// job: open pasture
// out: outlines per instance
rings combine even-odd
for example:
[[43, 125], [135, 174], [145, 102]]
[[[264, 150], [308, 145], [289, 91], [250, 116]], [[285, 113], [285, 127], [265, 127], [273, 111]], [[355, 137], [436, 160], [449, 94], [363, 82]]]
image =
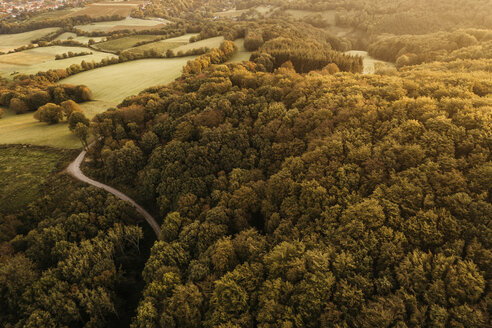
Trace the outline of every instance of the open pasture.
[[168, 21], [161, 19], [150, 20], [127, 17], [128, 18], [118, 21], [113, 21], [99, 22], [83, 25], [79, 25], [75, 27], [79, 29], [88, 32], [109, 32], [128, 29], [129, 30], [146, 30], [160, 28], [166, 25]]
[[32, 31], [22, 33], [10, 34], [0, 34], [0, 52], [7, 52], [22, 46], [30, 44], [32, 40], [40, 38], [58, 30], [58, 28], [43, 28], [45, 29], [40, 29]]
[[[0, 56], [0, 74], [7, 78], [12, 75], [17, 74], [34, 74], [40, 71], [46, 71], [50, 69], [55, 69], [66, 68], [73, 64], [80, 64], [83, 60], [88, 61], [100, 61], [104, 58], [109, 57], [113, 57], [114, 55], [109, 54], [82, 47], [75, 47], [53, 46], [51, 47], [39, 47], [15, 53], [3, 55]], [[69, 52], [70, 51], [75, 53], [80, 52], [92, 52], [91, 55], [73, 57], [60, 60], [55, 60], [55, 55]]]

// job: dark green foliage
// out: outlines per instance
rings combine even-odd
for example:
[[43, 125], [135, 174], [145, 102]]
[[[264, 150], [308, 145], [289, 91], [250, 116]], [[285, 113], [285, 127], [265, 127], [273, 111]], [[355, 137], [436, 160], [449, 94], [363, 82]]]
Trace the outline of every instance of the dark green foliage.
[[0, 256], [0, 324], [4, 327], [41, 327], [56, 326], [79, 327], [120, 327], [128, 323], [139, 286], [140, 273], [145, 256], [140, 251], [140, 244], [143, 237], [141, 228], [135, 225], [137, 216], [130, 206], [94, 188], [75, 188], [68, 177], [57, 177], [52, 184], [53, 190], [21, 211], [5, 217], [1, 216], [0, 234], [2, 245]]
[[160, 209], [163, 220], [161, 241], [155, 244], [143, 274], [146, 287], [133, 327], [215, 327], [350, 326], [373, 327], [408, 326], [483, 326], [488, 322], [487, 295], [490, 284], [489, 214], [492, 210], [489, 191], [491, 153], [489, 145], [492, 123], [489, 113], [490, 100], [470, 91], [476, 86], [488, 84], [485, 74], [465, 73], [457, 77], [445, 73], [417, 70], [391, 76], [297, 74], [286, 66], [272, 74], [258, 71], [254, 64], [212, 66], [198, 75], [185, 76], [171, 86], [153, 88], [124, 102], [119, 109], [97, 115], [93, 123], [98, 142], [93, 152], [92, 173], [118, 183], [125, 179], [148, 204]]

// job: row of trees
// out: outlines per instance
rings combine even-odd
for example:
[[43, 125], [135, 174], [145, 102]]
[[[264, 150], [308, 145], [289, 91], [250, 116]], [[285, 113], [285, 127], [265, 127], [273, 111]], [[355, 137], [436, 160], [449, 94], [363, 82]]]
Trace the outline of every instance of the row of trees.
[[309, 327], [332, 326], [365, 327], [485, 327], [490, 320], [490, 228], [487, 221], [492, 208], [489, 194], [492, 156], [489, 143], [492, 132], [488, 75], [465, 72], [454, 77], [444, 72], [410, 71], [392, 76], [341, 74], [335, 76], [301, 75], [285, 66], [272, 73], [259, 72], [254, 63], [220, 65], [180, 79], [172, 85], [152, 88], [126, 101], [117, 109], [98, 115], [93, 122], [97, 142], [92, 151], [91, 173], [101, 179], [133, 189], [149, 207], [158, 208], [163, 219], [161, 240], [155, 244], [143, 272], [146, 286], [132, 327]]
[[80, 56], [85, 56], [90, 55], [93, 53], [91, 52], [80, 52], [76, 53], [69, 51], [69, 52], [61, 54], [59, 54], [55, 55], [55, 60], [60, 60], [64, 59], [69, 58]]

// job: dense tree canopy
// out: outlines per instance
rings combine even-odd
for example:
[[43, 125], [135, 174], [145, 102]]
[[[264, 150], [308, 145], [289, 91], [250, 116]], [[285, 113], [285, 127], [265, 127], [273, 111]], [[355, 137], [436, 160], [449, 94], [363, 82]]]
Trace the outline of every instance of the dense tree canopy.
[[142, 275], [147, 285], [133, 327], [254, 327], [317, 327], [322, 326], [401, 327], [483, 327], [490, 321], [488, 307], [490, 280], [490, 186], [492, 118], [490, 114], [490, 79], [480, 72], [453, 74], [415, 70], [392, 76], [365, 76], [340, 73], [330, 77], [314, 73], [302, 76], [286, 66], [267, 74], [251, 64], [214, 66], [197, 75], [187, 76], [170, 86], [153, 88], [124, 102], [119, 108], [97, 116], [93, 124], [99, 142], [93, 150], [92, 174], [113, 182], [133, 187], [148, 206], [156, 206], [163, 216], [161, 240], [155, 244]]
[[89, 188], [77, 188], [71, 185], [67, 178], [58, 178], [52, 185], [53, 190], [25, 209], [10, 215], [0, 214], [0, 326], [5, 327], [121, 327], [132, 315], [139, 289], [139, 276], [146, 256], [141, 251], [142, 229], [137, 226], [138, 216], [130, 206], [109, 196], [104, 192]]

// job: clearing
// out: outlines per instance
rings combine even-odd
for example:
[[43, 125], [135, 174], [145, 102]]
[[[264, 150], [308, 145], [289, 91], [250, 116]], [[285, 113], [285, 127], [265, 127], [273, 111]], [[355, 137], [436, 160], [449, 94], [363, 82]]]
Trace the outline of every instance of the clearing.
[[[3, 55], [0, 55], [0, 74], [6, 77], [10, 77], [7, 75], [24, 74], [34, 74], [40, 71], [45, 71], [52, 69], [66, 68], [73, 64], [80, 64], [83, 60], [88, 61], [93, 61], [98, 62], [107, 57], [114, 57], [114, 55], [93, 50], [88, 48], [80, 47], [50, 46], [52, 47], [38, 47], [20, 52]], [[90, 55], [73, 57], [60, 60], [55, 60], [55, 55], [69, 52], [70, 51], [74, 53], [86, 52], [93, 53]]]
[[89, 32], [109, 32], [121, 30], [146, 30], [160, 28], [166, 25], [169, 21], [162, 19], [158, 19], [152, 20], [132, 18], [133, 17], [126, 17], [128, 18], [118, 21], [112, 21], [92, 23], [91, 24], [75, 26], [77, 28], [84, 31]]
[[228, 61], [233, 63], [238, 62], [249, 61], [249, 60], [251, 56], [252, 52], [247, 51], [244, 46], [244, 39], [238, 39], [234, 41], [236, 45], [238, 48], [238, 50], [230, 60], [231, 61]]
[[30, 44], [32, 40], [40, 38], [58, 30], [58, 28], [43, 28], [45, 29], [40, 29], [32, 31], [22, 33], [10, 34], [0, 34], [0, 52], [7, 52], [13, 50], [22, 46]]
[[377, 68], [382, 67], [394, 67], [396, 66], [392, 63], [387, 62], [375, 59], [373, 57], [369, 56], [367, 52], [365, 51], [356, 50], [353, 50], [345, 52], [345, 54], [353, 56], [358, 56], [363, 57], [363, 74], [374, 74]]

